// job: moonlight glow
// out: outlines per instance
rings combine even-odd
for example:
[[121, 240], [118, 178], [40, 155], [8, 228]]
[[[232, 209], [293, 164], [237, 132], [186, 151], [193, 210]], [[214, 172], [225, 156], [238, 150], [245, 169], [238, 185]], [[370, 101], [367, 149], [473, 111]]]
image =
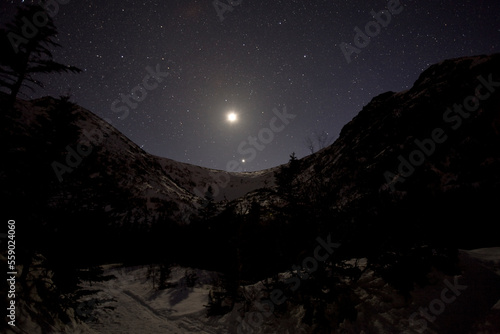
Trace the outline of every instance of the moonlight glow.
[[230, 112], [227, 116], [227, 120], [231, 123], [233, 123], [237, 121], [237, 114], [234, 112]]
[[[418, 5], [397, 1], [382, 1], [377, 5], [359, 1], [221, 1], [207, 0], [205, 5], [198, 1], [155, 1], [154, 11], [145, 1], [127, 1], [109, 0], [109, 8], [117, 9], [105, 14], [103, 4], [89, 6], [89, 1], [58, 1], [60, 12], [46, 8], [55, 21], [60, 48], [55, 48], [55, 61], [81, 68], [84, 74], [44, 75], [45, 89], [23, 87], [21, 92], [33, 99], [49, 96], [58, 97], [70, 90], [73, 101], [117, 126], [122, 133], [151, 154], [218, 170], [225, 169], [234, 154], [239, 165], [244, 156], [246, 171], [259, 171], [285, 164], [293, 150], [299, 159], [311, 153], [304, 141], [309, 134], [328, 132], [332, 139], [337, 138], [343, 126], [376, 96], [390, 90], [396, 92], [410, 89], [423, 70], [446, 59], [500, 52], [499, 0], [457, 1], [452, 10], [443, 1], [419, 0]], [[31, 17], [21, 18], [21, 35], [16, 33], [18, 48], [41, 34], [33, 13]], [[17, 7], [41, 1], [0, 1], [0, 27], [14, 19]], [[286, 120], [287, 114], [297, 114], [294, 124], [283, 128], [280, 117], [271, 127], [275, 107]], [[273, 131], [273, 140], [263, 148], [259, 132], [266, 143], [271, 139], [269, 130]], [[281, 109], [285, 104], [288, 110], [285, 115]], [[122, 23], [124, 29], [112, 29]], [[492, 78], [492, 86], [500, 79]], [[124, 14], [128, 24], [123, 25]]]

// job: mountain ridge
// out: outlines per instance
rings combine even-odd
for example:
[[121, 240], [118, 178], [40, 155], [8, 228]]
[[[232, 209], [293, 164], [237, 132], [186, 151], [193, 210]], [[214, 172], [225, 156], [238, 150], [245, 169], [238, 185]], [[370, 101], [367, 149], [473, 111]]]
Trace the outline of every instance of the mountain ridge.
[[[424, 70], [410, 89], [400, 92], [387, 92], [377, 95], [342, 129], [338, 138], [332, 145], [299, 160], [300, 167], [294, 181], [296, 192], [302, 196], [301, 203], [314, 213], [308, 217], [325, 225], [339, 226], [368, 220], [395, 219], [394, 212], [417, 210], [418, 206], [429, 205], [443, 218], [453, 206], [450, 197], [459, 196], [462, 204], [470, 201], [485, 208], [496, 195], [489, 196], [500, 183], [494, 171], [500, 162], [496, 149], [500, 120], [497, 109], [499, 97], [497, 86], [500, 54], [445, 60]], [[57, 217], [59, 211], [70, 216], [90, 213], [108, 225], [150, 225], [154, 221], [167, 218], [180, 224], [187, 224], [197, 219], [210, 201], [214, 200], [216, 214], [238, 203], [247, 207], [242, 212], [249, 212], [251, 202], [274, 203], [287, 202], [276, 183], [275, 174], [288, 164], [259, 172], [235, 173], [214, 170], [148, 154], [115, 128], [89, 111], [72, 103], [66, 98], [57, 99], [46, 97], [31, 101], [18, 100], [15, 113], [4, 112], [2, 139], [9, 164], [3, 163], [2, 196], [9, 207], [21, 209], [26, 201], [33, 203], [35, 209], [25, 219], [33, 220], [48, 210]], [[451, 121], [442, 118], [449, 108], [473, 95], [481, 83], [491, 93], [456, 131], [450, 129]], [[408, 160], [418, 149], [416, 141], [426, 141], [436, 128], [446, 129], [449, 138], [445, 143], [437, 145], [432, 155], [424, 157], [422, 163], [406, 176], [401, 175], [402, 158]], [[460, 166], [464, 163], [473, 167], [474, 174]], [[321, 203], [323, 210], [314, 210], [315, 203]], [[490, 220], [485, 212], [480, 214], [481, 219]], [[462, 234], [458, 237], [463, 243], [466, 236]], [[461, 217], [473, 217], [471, 211]], [[485, 203], [477, 203], [481, 197]], [[472, 192], [479, 196], [466, 195]], [[457, 219], [462, 215], [454, 213]]]

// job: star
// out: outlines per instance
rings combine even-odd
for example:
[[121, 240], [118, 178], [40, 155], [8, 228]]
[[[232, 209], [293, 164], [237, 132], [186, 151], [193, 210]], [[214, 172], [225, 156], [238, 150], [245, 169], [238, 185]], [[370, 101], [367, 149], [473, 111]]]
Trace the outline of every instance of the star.
[[[149, 143], [144, 146], [148, 153], [184, 162], [197, 162], [204, 167], [224, 169], [230, 159], [252, 171], [274, 167], [287, 162], [292, 150], [301, 158], [309, 153], [302, 140], [311, 131], [328, 132], [335, 138], [342, 128], [374, 97], [387, 91], [408, 90], [423, 70], [445, 59], [500, 52], [500, 40], [483, 31], [500, 32], [497, 14], [500, 10], [500, 1], [479, 1], [480, 6], [467, 2], [451, 11], [445, 6], [435, 6], [435, 1], [421, 0], [418, 6], [400, 4], [401, 12], [388, 18], [383, 6], [351, 5], [347, 2], [283, 2], [282, 7], [271, 1], [252, 6], [249, 0], [247, 9], [236, 5], [240, 1], [229, 1], [221, 23], [216, 8], [202, 6], [200, 1], [174, 5], [159, 1], [153, 8], [144, 2], [109, 0], [109, 6], [117, 10], [106, 13], [106, 6], [87, 1], [59, 2], [60, 8], [49, 8], [57, 17], [58, 41], [61, 46], [54, 56], [56, 61], [81, 68], [81, 74], [49, 75], [44, 81], [46, 88], [32, 92], [23, 88], [23, 92], [34, 98], [45, 96], [60, 96], [70, 89], [73, 101], [104, 119], [114, 119], [113, 125], [138, 144]], [[7, 14], [2, 6], [0, 17], [14, 17], [16, 6], [40, 1], [11, 0]], [[381, 31], [365, 45], [363, 35], [367, 26], [380, 25]], [[279, 110], [279, 116], [284, 118], [282, 108], [286, 103], [289, 107], [285, 114], [297, 114], [292, 124], [284, 124], [273, 110]], [[352, 62], [348, 63], [341, 45], [350, 45], [358, 51], [351, 54]], [[239, 150], [248, 153], [232, 160], [231, 155]], [[249, 137], [258, 140], [255, 148], [249, 143]], [[112, 29], [125, 20], [127, 24], [119, 29]], [[257, 152], [256, 161], [249, 159], [253, 151]], [[270, 142], [260, 151], [262, 141]], [[334, 35], [322, 33], [335, 30]], [[287, 27], [293, 21], [295, 27]]]

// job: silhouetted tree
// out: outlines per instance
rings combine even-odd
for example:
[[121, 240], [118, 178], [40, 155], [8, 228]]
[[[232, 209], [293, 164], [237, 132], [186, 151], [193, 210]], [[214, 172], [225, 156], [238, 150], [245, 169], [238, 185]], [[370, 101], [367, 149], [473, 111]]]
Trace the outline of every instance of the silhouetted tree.
[[238, 298], [238, 288], [239, 288], [237, 279], [233, 273], [227, 272], [229, 273], [222, 274], [214, 283], [213, 287], [210, 289], [208, 299], [208, 304], [204, 306], [207, 308], [207, 317], [213, 316], [224, 315], [232, 310]]
[[213, 217], [216, 213], [217, 210], [214, 199], [214, 194], [212, 186], [210, 185], [207, 190], [205, 194], [205, 205], [201, 211], [201, 218], [204, 220], [208, 220]]
[[159, 284], [158, 289], [161, 290], [165, 289], [168, 287], [167, 280], [170, 278], [171, 274], [171, 269], [169, 264], [162, 263], [160, 266], [160, 271]]
[[330, 144], [332, 140], [331, 139], [326, 131], [323, 131], [319, 133], [317, 132], [313, 132], [309, 137], [308, 135], [305, 139], [305, 144], [307, 148], [311, 153], [311, 154], [324, 148]]
[[295, 155], [294, 151], [290, 156], [288, 164], [281, 166], [278, 172], [275, 173], [276, 182], [278, 187], [278, 192], [288, 200], [290, 201], [296, 198], [297, 192], [297, 184], [296, 179], [299, 173], [300, 169], [300, 162]]
[[7, 25], [0, 34], [0, 47], [2, 51], [0, 54], [0, 85], [10, 89], [10, 103], [14, 102], [22, 86], [25, 86], [33, 90], [33, 88], [24, 84], [25, 81], [43, 87], [43, 84], [33, 76], [37, 74], [44, 73], [82, 72], [79, 68], [72, 66], [62, 64], [54, 61], [51, 49], [52, 48], [61, 46], [54, 40], [57, 35], [57, 30], [48, 12], [40, 5], [19, 6], [13, 21]]

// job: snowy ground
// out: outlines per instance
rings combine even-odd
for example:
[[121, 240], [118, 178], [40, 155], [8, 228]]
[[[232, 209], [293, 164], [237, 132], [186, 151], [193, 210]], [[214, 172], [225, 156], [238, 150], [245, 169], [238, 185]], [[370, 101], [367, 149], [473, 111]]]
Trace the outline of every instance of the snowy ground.
[[[460, 256], [463, 275], [452, 277], [436, 273], [429, 274], [434, 284], [413, 290], [411, 300], [407, 302], [382, 280], [374, 277], [372, 272], [366, 272], [358, 282], [355, 292], [362, 302], [357, 306], [359, 319], [354, 323], [344, 322], [341, 327], [345, 333], [465, 333], [464, 328], [474, 328], [474, 333], [500, 333], [500, 248], [491, 248], [469, 251], [462, 251]], [[108, 301], [96, 307], [95, 319], [87, 325], [98, 333], [237, 333], [237, 326], [242, 322], [237, 320], [242, 305], [237, 304], [232, 312], [223, 317], [207, 318], [205, 309], [211, 284], [215, 277], [214, 273], [197, 270], [198, 281], [194, 288], [187, 288], [184, 276], [186, 268], [175, 267], [170, 282], [177, 286], [161, 291], [153, 289], [151, 280], [145, 280], [147, 267], [135, 268], [111, 268], [105, 273], [115, 275], [118, 279], [93, 286], [103, 290], [98, 296]], [[290, 311], [288, 319], [268, 316], [260, 327], [247, 330], [240, 329], [240, 333], [308, 333], [308, 328], [299, 322], [304, 310], [298, 308]], [[457, 284], [463, 287], [455, 297], [448, 289], [444, 296], [454, 301], [446, 303], [443, 311], [439, 310], [443, 290], [448, 286], [446, 280], [451, 284]], [[258, 296], [263, 284], [258, 283], [244, 288], [249, 295]], [[438, 310], [437, 314], [429, 313], [431, 318], [428, 320], [418, 312], [422, 308]], [[115, 306], [115, 310], [106, 310], [105, 306]], [[247, 320], [249, 314], [242, 316]]]
[[230, 333], [216, 318], [206, 318], [206, 307], [209, 291], [216, 275], [206, 271], [194, 270], [198, 278], [194, 287], [188, 287], [185, 275], [187, 268], [173, 267], [171, 279], [167, 281], [174, 286], [163, 290], [154, 289], [152, 278], [147, 279], [148, 267], [131, 267], [126, 268], [110, 268], [105, 271], [105, 275], [113, 275], [117, 278], [107, 282], [84, 286], [84, 288], [102, 290], [96, 295], [92, 295], [90, 300], [83, 299], [80, 310], [87, 319], [86, 324], [97, 333], [115, 334], [130, 333], [173, 333], [205, 333], [209, 334], [224, 333]]
[[[154, 288], [152, 278], [147, 279], [148, 266], [130, 267], [106, 266], [104, 275], [113, 275], [117, 278], [105, 282], [86, 284], [82, 288], [99, 291], [83, 299], [75, 311], [86, 319], [85, 323], [74, 323], [64, 326], [49, 334], [114, 334], [133, 333], [137, 334], [184, 333], [221, 334], [225, 333], [252, 334], [279, 333], [311, 333], [310, 328], [299, 321], [305, 313], [300, 307], [290, 308], [286, 317], [266, 316], [259, 326], [236, 328], [243, 323], [251, 323], [251, 312], [264, 313], [257, 310], [254, 302], [246, 313], [240, 312], [245, 308], [238, 302], [231, 313], [222, 316], [207, 318], [205, 306], [208, 302], [208, 294], [217, 275], [207, 271], [178, 267], [173, 268], [168, 288], [160, 291]], [[373, 334], [392, 333], [412, 334], [419, 333], [464, 333], [500, 334], [500, 247], [460, 252], [460, 263], [463, 273], [458, 276], [445, 276], [436, 272], [429, 274], [432, 284], [425, 287], [416, 287], [407, 302], [384, 281], [367, 271], [355, 285], [354, 291], [360, 302], [356, 307], [359, 315], [354, 323], [346, 321], [342, 324], [339, 333]], [[262, 294], [263, 286], [260, 282], [243, 288], [245, 297], [256, 302]], [[40, 333], [26, 320], [22, 329], [18, 327], [12, 333]], [[197, 279], [193, 287], [189, 287], [186, 278], [186, 269], [196, 273]], [[420, 313], [421, 309], [440, 311], [435, 313], [428, 311], [429, 319]], [[449, 284], [461, 286], [454, 293]]]

